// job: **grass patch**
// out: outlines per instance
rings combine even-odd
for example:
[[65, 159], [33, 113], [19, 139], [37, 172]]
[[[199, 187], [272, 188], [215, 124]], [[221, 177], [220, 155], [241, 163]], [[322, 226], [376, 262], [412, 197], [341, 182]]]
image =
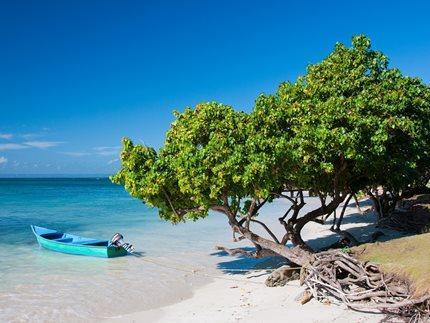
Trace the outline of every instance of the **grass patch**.
[[430, 292], [430, 233], [401, 238], [385, 242], [378, 242], [370, 244], [366, 244], [356, 247], [351, 250], [359, 260], [373, 262], [379, 264], [384, 272], [388, 274], [394, 274], [405, 278], [409, 281], [414, 292], [413, 297], [419, 297]]

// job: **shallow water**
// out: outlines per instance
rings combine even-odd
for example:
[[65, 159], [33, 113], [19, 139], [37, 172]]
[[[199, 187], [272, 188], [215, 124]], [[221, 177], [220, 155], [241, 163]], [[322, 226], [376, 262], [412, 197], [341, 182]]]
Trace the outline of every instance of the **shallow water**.
[[[224, 215], [212, 214], [204, 220], [174, 226], [158, 219], [157, 210], [149, 208], [139, 201], [130, 197], [121, 186], [114, 185], [107, 179], [69, 179], [0, 179], [0, 316], [0, 321], [83, 321], [93, 321], [158, 307], [173, 303], [190, 296], [194, 289], [211, 279], [191, 272], [197, 268], [198, 272], [218, 276], [221, 270], [244, 280], [235, 269], [265, 268], [278, 265], [285, 260], [275, 259], [254, 260], [241, 257], [229, 257], [224, 253], [214, 252], [214, 245], [224, 245], [232, 247], [246, 246], [246, 241], [232, 244], [232, 235]], [[133, 244], [142, 257], [129, 256], [110, 259], [96, 258], [62, 254], [40, 248], [30, 228], [31, 224], [52, 228], [88, 237], [108, 239], [116, 232], [122, 233], [127, 241]], [[324, 226], [309, 224], [303, 231], [303, 236], [313, 248], [318, 248], [335, 242], [338, 238], [329, 229], [330, 221]], [[281, 238], [284, 232], [277, 219], [290, 207], [286, 200], [278, 200], [265, 206], [259, 216]], [[359, 238], [366, 235], [372, 219], [358, 215], [359, 222], [365, 222], [351, 232]], [[318, 198], [306, 198], [304, 213], [319, 206]], [[255, 232], [268, 236], [258, 226]]]
[[[201, 221], [174, 226], [158, 219], [155, 209], [151, 209], [131, 197], [119, 186], [111, 184], [108, 179], [0, 179], [0, 280], [0, 321], [41, 320], [53, 320], [98, 319], [151, 308], [170, 303], [190, 295], [192, 288], [206, 280], [198, 276], [153, 264], [146, 260], [159, 262], [188, 270], [192, 268], [207, 268], [215, 273], [221, 259], [210, 255], [215, 244], [232, 240], [224, 217], [215, 215]], [[62, 254], [42, 249], [38, 246], [30, 228], [30, 224], [44, 226], [84, 236], [108, 239], [116, 232], [121, 232], [127, 242], [131, 242], [144, 256], [139, 258], [131, 256], [111, 259], [103, 259]]]

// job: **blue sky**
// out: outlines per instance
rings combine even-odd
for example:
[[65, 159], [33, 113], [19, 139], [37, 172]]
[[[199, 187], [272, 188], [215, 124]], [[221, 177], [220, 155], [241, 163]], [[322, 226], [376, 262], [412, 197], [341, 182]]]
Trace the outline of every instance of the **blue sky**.
[[399, 67], [405, 74], [422, 78], [426, 83], [430, 83], [430, 6], [427, 1], [409, 1], [398, 4], [393, 1], [240, 1], [32, 1], [0, 1], [0, 176], [15, 174], [110, 174], [118, 168], [118, 153], [121, 137], [128, 136], [136, 141], [160, 147], [172, 117], [172, 109], [182, 110], [199, 102], [217, 100], [249, 112], [256, 96], [262, 92], [273, 92], [281, 81], [294, 79], [305, 72], [307, 64], [320, 61], [331, 51], [336, 41], [349, 44], [353, 34], [367, 34], [372, 40], [373, 47], [389, 55], [391, 66]]

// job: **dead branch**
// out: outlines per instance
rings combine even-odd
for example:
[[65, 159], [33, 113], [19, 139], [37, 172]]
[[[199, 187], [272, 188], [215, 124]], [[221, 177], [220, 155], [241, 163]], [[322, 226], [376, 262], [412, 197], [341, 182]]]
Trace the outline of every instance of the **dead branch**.
[[280, 255], [268, 249], [262, 249], [254, 251], [248, 251], [244, 249], [240, 248], [234, 248], [232, 249], [221, 246], [215, 246], [215, 249], [219, 251], [223, 251], [227, 253], [232, 256], [236, 256], [238, 255], [245, 256], [251, 258], [262, 258], [267, 257], [278, 256]]

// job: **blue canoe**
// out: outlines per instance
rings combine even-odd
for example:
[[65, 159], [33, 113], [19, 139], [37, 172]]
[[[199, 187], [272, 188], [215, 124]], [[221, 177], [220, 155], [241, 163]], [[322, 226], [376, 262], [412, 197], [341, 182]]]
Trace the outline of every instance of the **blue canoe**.
[[37, 226], [31, 225], [32, 230], [36, 237], [39, 245], [47, 249], [59, 252], [71, 254], [91, 256], [110, 258], [115, 257], [123, 256], [127, 255], [127, 251], [122, 247], [110, 246], [108, 240], [102, 240], [87, 238]]

